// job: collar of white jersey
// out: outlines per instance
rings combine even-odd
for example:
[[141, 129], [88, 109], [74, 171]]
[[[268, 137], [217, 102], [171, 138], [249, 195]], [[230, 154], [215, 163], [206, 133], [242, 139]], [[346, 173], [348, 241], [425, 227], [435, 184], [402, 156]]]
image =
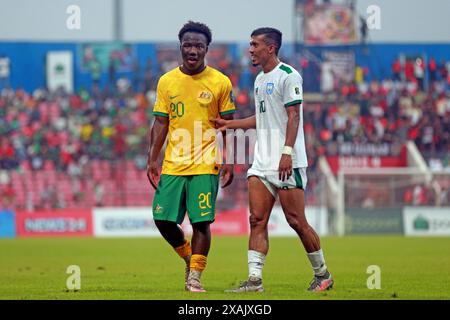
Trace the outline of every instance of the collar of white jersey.
[[271, 74], [273, 72], [279, 68], [283, 63], [281, 60], [272, 70], [266, 73], [265, 74], [264, 70], [262, 70], [262, 74], [265, 75]]

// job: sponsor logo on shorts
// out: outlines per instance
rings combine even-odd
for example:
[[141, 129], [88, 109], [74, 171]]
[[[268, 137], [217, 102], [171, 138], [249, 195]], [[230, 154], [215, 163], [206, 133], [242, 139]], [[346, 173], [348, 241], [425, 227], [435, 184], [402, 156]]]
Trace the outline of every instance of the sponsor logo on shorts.
[[163, 212], [164, 208], [162, 207], [158, 204], [157, 204], [154, 211], [155, 214], [159, 214]]
[[200, 214], [202, 217], [207, 215], [211, 213], [212, 212], [203, 212]]

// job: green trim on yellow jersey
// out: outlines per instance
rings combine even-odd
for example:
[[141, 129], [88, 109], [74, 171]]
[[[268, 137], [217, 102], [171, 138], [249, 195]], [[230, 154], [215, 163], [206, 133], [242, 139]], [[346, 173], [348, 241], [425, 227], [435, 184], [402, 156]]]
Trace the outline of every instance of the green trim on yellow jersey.
[[228, 110], [230, 111], [220, 112], [220, 115], [225, 115], [232, 114], [236, 112], [236, 110]]
[[169, 117], [167, 113], [157, 112], [154, 111], [153, 114], [155, 116], [160, 116], [168, 118]]

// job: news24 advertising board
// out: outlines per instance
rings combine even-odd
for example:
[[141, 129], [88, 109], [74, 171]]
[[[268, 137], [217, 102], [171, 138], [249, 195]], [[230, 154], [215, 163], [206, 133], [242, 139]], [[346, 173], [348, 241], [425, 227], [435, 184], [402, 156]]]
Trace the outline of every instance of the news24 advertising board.
[[23, 211], [19, 211], [16, 213], [17, 235], [20, 237], [48, 237], [71, 236], [92, 236], [92, 215], [90, 209], [85, 210], [81, 209], [67, 210], [43, 211], [29, 212]]

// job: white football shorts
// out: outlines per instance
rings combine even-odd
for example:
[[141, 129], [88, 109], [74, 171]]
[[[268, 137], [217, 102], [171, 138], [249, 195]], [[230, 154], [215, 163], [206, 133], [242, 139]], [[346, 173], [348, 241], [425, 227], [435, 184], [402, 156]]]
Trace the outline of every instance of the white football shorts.
[[252, 176], [255, 176], [259, 178], [276, 199], [279, 189], [286, 189], [284, 190], [299, 188], [305, 190], [307, 182], [306, 168], [294, 168], [292, 174], [288, 180], [282, 181], [279, 178], [279, 173], [275, 171], [262, 171], [254, 168], [250, 168], [247, 173], [247, 179]]

